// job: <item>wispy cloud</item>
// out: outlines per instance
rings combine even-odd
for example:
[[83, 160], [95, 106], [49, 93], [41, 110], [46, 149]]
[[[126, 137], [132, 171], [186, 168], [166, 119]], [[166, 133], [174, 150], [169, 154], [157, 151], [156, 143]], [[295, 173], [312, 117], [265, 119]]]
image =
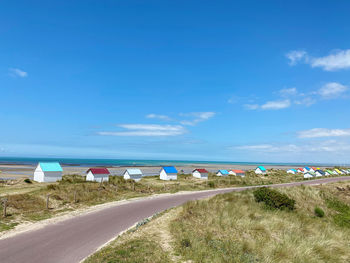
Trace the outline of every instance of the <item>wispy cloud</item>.
[[320, 67], [327, 71], [333, 71], [337, 70], [350, 68], [350, 49], [346, 50], [339, 50], [327, 56], [315, 58], [312, 59], [311, 64], [312, 67]]
[[127, 131], [104, 131], [98, 132], [98, 135], [107, 136], [174, 136], [181, 135], [187, 132], [185, 128], [183, 126], [179, 125], [168, 125], [146, 124], [121, 124], [117, 126], [124, 129]]
[[297, 63], [306, 59], [307, 57], [307, 52], [302, 50], [294, 50], [287, 53], [286, 56], [288, 58], [289, 62], [290, 65], [293, 66], [297, 64]]
[[317, 128], [313, 128], [315, 129], [306, 130], [298, 132], [298, 137], [301, 138], [314, 138], [329, 137], [333, 137], [350, 136], [350, 129], [335, 129]]
[[282, 152], [280, 151], [287, 152], [295, 152], [300, 150], [300, 149], [297, 145], [293, 144], [278, 145], [268, 144], [258, 144], [256, 145], [247, 145], [232, 147], [233, 149], [238, 150], [248, 151], [265, 152]]
[[322, 98], [327, 99], [337, 98], [348, 90], [348, 87], [339, 83], [335, 82], [331, 82], [326, 84], [318, 91], [318, 93]]
[[181, 116], [186, 117], [191, 117], [195, 119], [189, 120], [184, 120], [180, 122], [182, 125], [186, 125], [193, 126], [201, 122], [208, 120], [213, 117], [214, 117], [216, 113], [214, 112], [194, 112], [190, 113], [184, 113], [180, 114]]
[[245, 109], [250, 110], [256, 110], [260, 107], [259, 106], [258, 104], [245, 104], [243, 105]]
[[261, 104], [261, 109], [266, 110], [278, 110], [287, 108], [291, 106], [291, 103], [289, 99], [285, 99], [287, 100], [273, 101], [269, 101], [262, 105]]
[[281, 95], [280, 96], [284, 97], [288, 97], [298, 95], [298, 92], [296, 88], [294, 87], [292, 88], [285, 88], [278, 91], [280, 92], [277, 92]]
[[28, 73], [20, 69], [16, 68], [10, 68], [9, 71], [11, 76], [15, 77], [19, 77], [24, 78], [28, 76]]
[[314, 57], [310, 56], [307, 52], [299, 50], [290, 51], [286, 55], [289, 61], [289, 65], [293, 66], [299, 63], [304, 63], [308, 64], [313, 68], [317, 67], [321, 68], [326, 71], [333, 71], [350, 68], [350, 49], [345, 50], [337, 50], [326, 56], [320, 57]]
[[153, 113], [151, 114], [146, 115], [146, 118], [151, 119], [157, 119], [167, 121], [171, 120], [171, 118], [170, 117], [166, 115], [154, 114]]
[[261, 105], [255, 104], [245, 104], [244, 107], [249, 110], [259, 110], [257, 109], [266, 110], [278, 110], [287, 108], [291, 106], [291, 103], [289, 99], [285, 99], [287, 100], [283, 100], [269, 101]]

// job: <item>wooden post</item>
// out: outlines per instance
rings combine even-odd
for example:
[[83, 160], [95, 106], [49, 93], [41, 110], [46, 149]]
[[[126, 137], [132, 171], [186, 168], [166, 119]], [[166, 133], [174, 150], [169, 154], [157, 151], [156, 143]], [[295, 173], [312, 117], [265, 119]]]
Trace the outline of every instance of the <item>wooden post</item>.
[[132, 183], [133, 185], [133, 191], [135, 191], [135, 183], [134, 179]]
[[75, 189], [74, 194], [74, 203], [77, 203], [77, 192]]
[[164, 189], [166, 192], [166, 186], [164, 182]]
[[49, 209], [49, 200], [50, 194], [47, 194], [46, 207], [46, 209]]
[[7, 198], [4, 198], [3, 201], [3, 217], [6, 217], [7, 215], [7, 200], [8, 202]]

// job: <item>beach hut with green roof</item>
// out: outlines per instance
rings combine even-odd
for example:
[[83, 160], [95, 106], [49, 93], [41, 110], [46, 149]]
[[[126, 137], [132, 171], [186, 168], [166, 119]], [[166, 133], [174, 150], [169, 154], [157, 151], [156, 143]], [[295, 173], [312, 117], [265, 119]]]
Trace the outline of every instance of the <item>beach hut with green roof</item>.
[[63, 171], [62, 168], [58, 162], [40, 162], [36, 168], [34, 172], [34, 176], [33, 180], [39, 182], [55, 182], [62, 179], [62, 175]]
[[255, 173], [258, 174], [266, 174], [266, 172], [267, 172], [265, 167], [263, 166], [259, 166], [255, 169]]

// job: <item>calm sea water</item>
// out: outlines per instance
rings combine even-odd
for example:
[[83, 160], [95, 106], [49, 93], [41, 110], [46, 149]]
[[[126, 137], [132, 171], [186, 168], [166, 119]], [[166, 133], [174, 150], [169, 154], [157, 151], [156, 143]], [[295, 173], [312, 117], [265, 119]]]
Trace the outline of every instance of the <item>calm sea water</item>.
[[12, 157], [0, 157], [0, 164], [26, 164], [31, 165], [36, 164], [39, 162], [58, 162], [65, 165], [80, 166], [116, 166], [114, 167], [123, 166], [161, 166], [168, 165], [181, 166], [185, 166], [195, 164], [220, 164], [243, 165], [284, 165], [288, 166], [293, 165], [297, 166], [310, 165], [332, 165], [334, 164], [300, 163], [268, 163], [260, 162], [262, 163], [254, 162], [231, 162], [209, 161], [193, 161], [171, 160], [140, 160], [118, 159], [90, 159], [68, 158], [46, 158]]

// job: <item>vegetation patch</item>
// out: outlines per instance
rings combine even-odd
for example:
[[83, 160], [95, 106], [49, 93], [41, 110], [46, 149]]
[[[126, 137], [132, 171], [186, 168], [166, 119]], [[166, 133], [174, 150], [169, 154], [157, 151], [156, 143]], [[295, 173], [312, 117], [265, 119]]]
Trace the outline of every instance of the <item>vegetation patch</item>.
[[338, 226], [343, 227], [350, 228], [350, 206], [335, 198], [331, 199], [328, 199], [327, 202], [328, 207], [332, 209], [336, 212], [333, 216], [334, 221]]
[[325, 213], [323, 209], [319, 207], [315, 207], [314, 212], [316, 216], [321, 218], [325, 216]]
[[139, 238], [141, 239], [134, 239], [121, 244], [115, 247], [109, 247], [95, 254], [84, 262], [88, 263], [103, 263], [110, 262], [139, 263], [162, 263], [171, 262], [168, 256], [155, 241]]
[[294, 210], [295, 206], [295, 200], [294, 200], [290, 198], [285, 194], [281, 193], [276, 190], [264, 187], [258, 189], [253, 192], [255, 199], [256, 202], [264, 202], [266, 206], [273, 209], [288, 210]]

